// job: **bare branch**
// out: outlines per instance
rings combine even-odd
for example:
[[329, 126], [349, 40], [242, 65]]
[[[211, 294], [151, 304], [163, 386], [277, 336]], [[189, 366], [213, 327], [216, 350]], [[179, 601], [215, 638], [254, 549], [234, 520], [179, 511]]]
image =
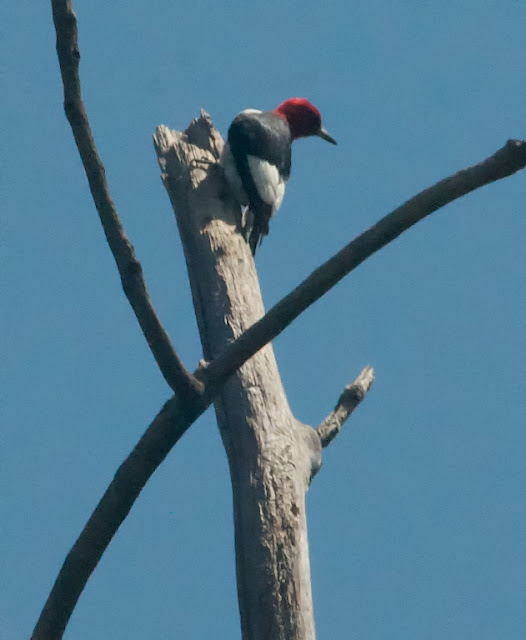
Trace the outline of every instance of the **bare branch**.
[[32, 636], [32, 640], [55, 640], [61, 638], [71, 615], [86, 583], [112, 539], [148, 480], [175, 444], [209, 404], [195, 397], [186, 400], [174, 395], [163, 407], [134, 449], [121, 465], [109, 486], [65, 560], [40, 616]]
[[339, 252], [316, 270], [288, 295], [279, 302], [260, 320], [253, 325], [221, 354], [207, 365], [200, 375], [210, 385], [220, 384], [261, 348], [280, 334], [294, 319], [370, 256], [428, 215], [449, 203], [474, 190], [492, 182], [509, 176], [526, 167], [526, 141], [509, 140], [500, 150], [480, 163], [460, 171], [421, 192], [386, 216], [376, 224], [353, 240]]
[[98, 154], [82, 99], [78, 69], [80, 57], [78, 42], [77, 23], [71, 0], [52, 0], [53, 17], [57, 36], [56, 45], [64, 88], [64, 109], [69, 120], [88, 180], [90, 189], [109, 245], [117, 265], [125, 293], [135, 313], [147, 342], [164, 377], [172, 389], [177, 392], [202, 392], [202, 384], [187, 371], [178, 356], [152, 305], [144, 279], [141, 265], [125, 233], [110, 194], [103, 164]]
[[346, 420], [350, 417], [351, 414], [362, 401], [374, 382], [374, 369], [368, 365], [351, 384], [345, 387], [334, 409], [316, 429], [316, 431], [321, 441], [322, 447], [326, 447], [334, 438], [338, 434]]

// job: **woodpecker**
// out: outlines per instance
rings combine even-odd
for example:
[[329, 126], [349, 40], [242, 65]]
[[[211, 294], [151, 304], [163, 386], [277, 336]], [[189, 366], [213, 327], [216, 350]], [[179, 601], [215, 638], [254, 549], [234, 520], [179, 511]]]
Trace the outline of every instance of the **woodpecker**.
[[244, 110], [235, 117], [228, 130], [228, 139], [224, 148], [221, 161], [226, 181], [234, 198], [245, 210], [244, 233], [253, 254], [265, 235], [269, 233], [269, 222], [281, 205], [291, 168], [291, 144], [295, 139], [311, 136], [317, 136], [333, 144], [337, 144], [322, 126], [321, 115], [317, 108], [304, 98], [290, 98], [271, 111], [261, 111], [253, 109]]

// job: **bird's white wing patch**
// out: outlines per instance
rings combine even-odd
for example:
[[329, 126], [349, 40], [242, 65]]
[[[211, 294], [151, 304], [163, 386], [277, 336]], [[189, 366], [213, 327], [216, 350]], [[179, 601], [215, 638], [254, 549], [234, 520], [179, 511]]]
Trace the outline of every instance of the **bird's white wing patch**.
[[272, 216], [278, 210], [283, 199], [286, 184], [280, 175], [277, 167], [266, 161], [248, 154], [247, 159], [252, 177], [260, 198], [266, 203], [273, 207]]

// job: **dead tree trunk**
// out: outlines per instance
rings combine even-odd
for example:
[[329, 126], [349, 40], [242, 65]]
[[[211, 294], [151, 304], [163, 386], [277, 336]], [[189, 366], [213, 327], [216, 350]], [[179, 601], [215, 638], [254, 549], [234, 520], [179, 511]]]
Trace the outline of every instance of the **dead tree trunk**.
[[[315, 640], [305, 505], [305, 496], [311, 478], [321, 465], [321, 442], [316, 430], [295, 420], [288, 404], [271, 344], [267, 344], [228, 381], [214, 404], [219, 426], [229, 463], [233, 494], [238, 594], [243, 640]], [[183, 134], [162, 126], [157, 129], [154, 139], [164, 182], [174, 209], [184, 249], [203, 350], [207, 362], [216, 357], [236, 338], [265, 314], [257, 274], [248, 245], [239, 233], [239, 208], [223, 191], [223, 182], [217, 165], [223, 142], [207, 114], [203, 113]]]

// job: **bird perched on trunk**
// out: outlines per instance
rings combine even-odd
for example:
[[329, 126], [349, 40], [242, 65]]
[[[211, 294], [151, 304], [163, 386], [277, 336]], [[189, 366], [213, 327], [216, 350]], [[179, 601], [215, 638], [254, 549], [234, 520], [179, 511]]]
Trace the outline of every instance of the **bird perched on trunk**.
[[222, 164], [226, 180], [234, 197], [241, 206], [248, 208], [245, 216], [244, 231], [253, 255], [264, 236], [268, 234], [270, 220], [281, 205], [291, 168], [291, 143], [300, 137], [317, 136], [333, 144], [337, 143], [323, 127], [320, 113], [317, 108], [304, 98], [292, 98], [285, 101], [272, 111], [263, 111], [248, 109], [238, 114], [230, 125], [222, 157]]

